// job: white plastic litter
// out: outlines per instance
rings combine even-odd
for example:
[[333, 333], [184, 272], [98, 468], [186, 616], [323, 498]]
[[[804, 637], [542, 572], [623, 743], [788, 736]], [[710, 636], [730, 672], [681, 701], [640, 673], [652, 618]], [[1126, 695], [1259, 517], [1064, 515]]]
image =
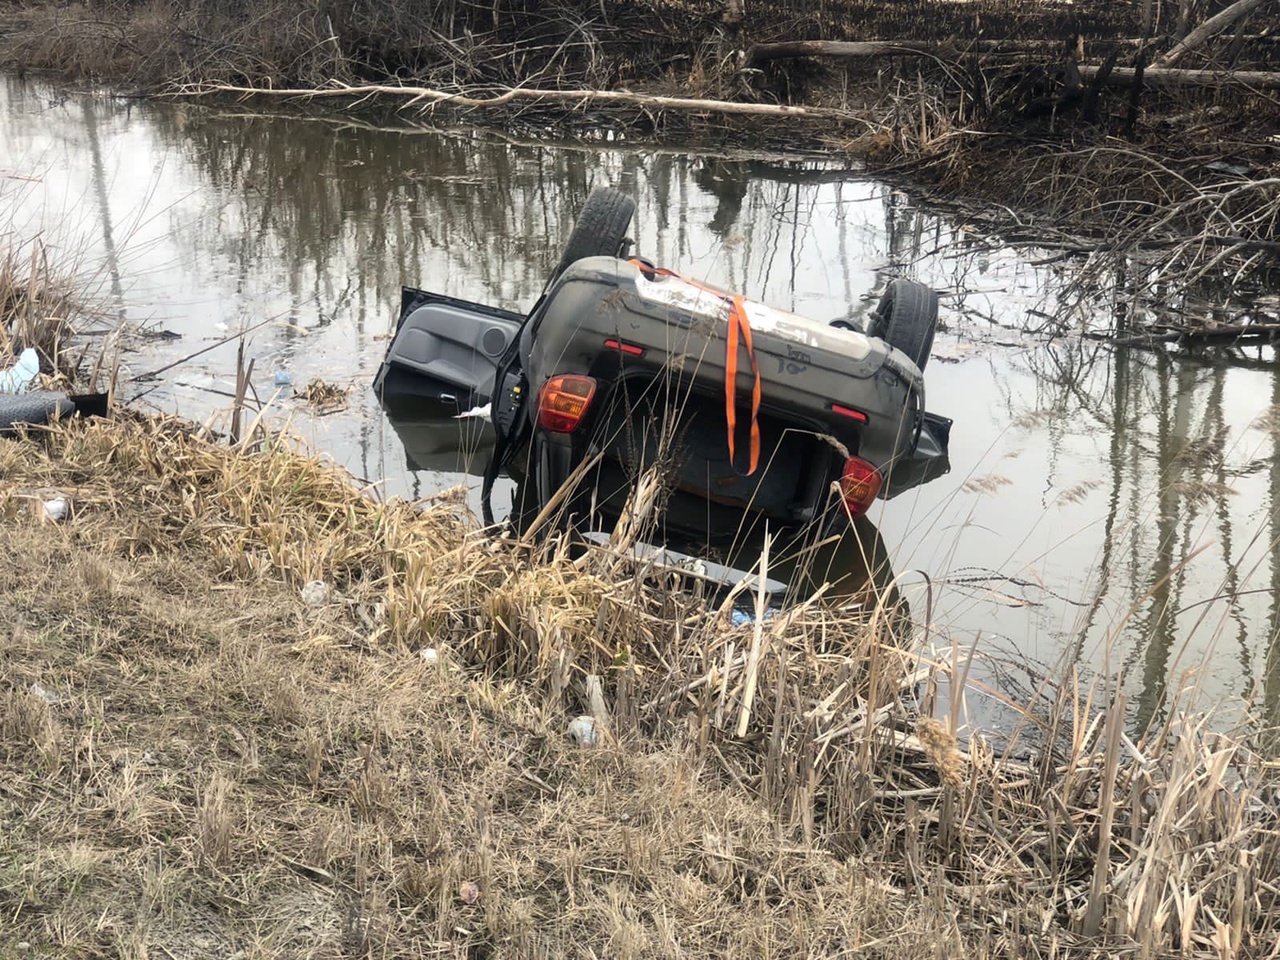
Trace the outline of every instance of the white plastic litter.
[[436, 664], [439, 660], [439, 655], [436, 649], [432, 647], [428, 647], [419, 651], [419, 657], [424, 663], [431, 664]]
[[37, 682], [33, 682], [30, 686], [30, 692], [45, 703], [51, 706], [56, 705], [59, 701], [59, 697], [54, 693]]
[[[731, 621], [733, 626], [740, 626], [755, 623], [755, 612], [738, 608], [734, 608], [731, 612]], [[766, 621], [770, 619], [778, 613], [777, 608], [766, 608], [762, 619]]]
[[314, 608], [322, 606], [329, 601], [331, 594], [330, 586], [319, 580], [314, 580], [306, 583], [301, 590], [301, 599], [307, 607]]
[[576, 718], [570, 722], [567, 733], [570, 739], [582, 748], [590, 748], [597, 745], [599, 737], [595, 719], [590, 716], [584, 715]]
[[466, 419], [471, 418], [490, 419], [492, 411], [491, 403], [476, 407], [458, 414], [453, 419]]
[[53, 522], [59, 522], [66, 519], [69, 514], [69, 502], [64, 498], [59, 497], [44, 501], [43, 504], [43, 512], [46, 519]]
[[39, 358], [36, 350], [29, 347], [22, 351], [14, 365], [0, 372], [0, 393], [16, 394], [24, 391], [34, 379], [39, 372]]
[[292, 385], [293, 381], [292, 375], [289, 371], [283, 370], [279, 370], [274, 373], [273, 381], [276, 386], [285, 386]]

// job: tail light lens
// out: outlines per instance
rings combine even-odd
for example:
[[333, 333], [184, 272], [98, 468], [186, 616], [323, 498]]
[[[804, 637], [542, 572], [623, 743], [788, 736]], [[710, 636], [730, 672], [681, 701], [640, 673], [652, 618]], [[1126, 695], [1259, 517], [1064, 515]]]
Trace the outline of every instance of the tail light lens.
[[539, 428], [556, 433], [571, 433], [578, 427], [588, 408], [596, 390], [596, 380], [591, 377], [575, 375], [560, 375], [551, 378], [543, 387], [539, 399], [537, 421]]
[[841, 491], [844, 502], [851, 515], [856, 517], [865, 513], [877, 496], [881, 487], [882, 479], [877, 469], [867, 461], [855, 457], [849, 459], [845, 464], [840, 482]]

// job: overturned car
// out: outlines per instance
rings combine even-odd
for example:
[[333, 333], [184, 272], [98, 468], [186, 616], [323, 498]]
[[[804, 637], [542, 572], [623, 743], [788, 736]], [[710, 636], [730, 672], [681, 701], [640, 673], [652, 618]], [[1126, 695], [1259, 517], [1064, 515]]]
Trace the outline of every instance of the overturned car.
[[841, 525], [864, 513], [877, 497], [890, 497], [946, 473], [950, 420], [925, 411], [924, 373], [937, 322], [938, 296], [918, 283], [902, 279], [890, 281], [866, 330], [816, 321], [714, 289], [627, 253], [634, 201], [615, 189], [595, 188], [541, 297], [527, 315], [406, 288], [397, 330], [375, 380], [375, 390], [392, 417], [425, 404], [444, 404], [457, 411], [487, 406], [496, 440], [485, 472], [485, 519], [493, 520], [488, 501], [495, 477], [504, 472], [519, 484], [513, 517], [518, 525], [551, 512], [581, 530], [607, 530], [619, 520], [640, 477], [660, 477], [657, 524], [664, 537], [714, 544], [762, 529], [797, 532]]

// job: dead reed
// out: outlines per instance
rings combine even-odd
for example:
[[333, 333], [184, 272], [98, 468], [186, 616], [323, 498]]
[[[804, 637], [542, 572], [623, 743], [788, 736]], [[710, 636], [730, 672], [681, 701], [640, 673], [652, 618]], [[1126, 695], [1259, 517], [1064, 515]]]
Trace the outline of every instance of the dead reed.
[[42, 371], [74, 382], [81, 358], [75, 355], [71, 341], [74, 335], [73, 322], [80, 310], [73, 297], [71, 284], [51, 270], [42, 245], [34, 241], [24, 253], [11, 248], [0, 254], [0, 358], [15, 357], [26, 348], [34, 348], [39, 355]]
[[[1211, 89], [1170, 94], [1146, 91], [1140, 126], [1124, 131], [1125, 105], [1122, 93], [1101, 92], [1096, 116], [1082, 119], [1078, 102], [1047, 118], [1025, 116], [1025, 81], [1035, 68], [1023, 61], [979, 67], [980, 97], [966, 87], [963, 76], [924, 69], [882, 85], [880, 107], [865, 128], [850, 135], [843, 147], [854, 156], [868, 156], [933, 191], [938, 202], [989, 232], [993, 245], [1025, 244], [1040, 251], [1038, 263], [1069, 266], [1072, 282], [1049, 319], [1054, 332], [1098, 327], [1098, 303], [1112, 303], [1119, 318], [1109, 330], [1090, 329], [1122, 339], [1173, 332], [1169, 339], [1252, 334], [1244, 328], [1255, 323], [1258, 337], [1274, 337], [1275, 316], [1249, 305], [1251, 295], [1274, 286], [1280, 203], [1280, 179], [1267, 132], [1280, 115], [1275, 98], [1255, 91]], [[1229, 161], [1219, 157], [1224, 140], [1237, 151]]]
[[[0, 904], [18, 936], [62, 954], [180, 949], [172, 931], [197, 927], [270, 956], [286, 955], [313, 936], [323, 952], [645, 956], [836, 955], [858, 943], [880, 956], [1269, 956], [1280, 934], [1273, 768], [1246, 728], [1227, 735], [1175, 710], [1162, 729], [1127, 731], [1123, 703], [1067, 675], [1050, 702], [1024, 704], [1020, 747], [1001, 756], [963, 729], [960, 697], [939, 709], [937, 691], [965, 685], [966, 654], [906, 649], [871, 594], [853, 611], [816, 599], [740, 627], [699, 594], [607, 546], [579, 553], [554, 537], [541, 546], [486, 536], [456, 502], [377, 503], [335, 470], [277, 440], [229, 449], [179, 422], [125, 417], [114, 422], [72, 423], [0, 445], [0, 576], [12, 584], [8, 633], [0, 634], [0, 811], [12, 826], [0, 840]], [[68, 525], [36, 524], [33, 506], [56, 490], [73, 501]], [[569, 717], [596, 716], [599, 746], [578, 749], [563, 735]], [[303, 602], [298, 589], [314, 579], [330, 588]]]

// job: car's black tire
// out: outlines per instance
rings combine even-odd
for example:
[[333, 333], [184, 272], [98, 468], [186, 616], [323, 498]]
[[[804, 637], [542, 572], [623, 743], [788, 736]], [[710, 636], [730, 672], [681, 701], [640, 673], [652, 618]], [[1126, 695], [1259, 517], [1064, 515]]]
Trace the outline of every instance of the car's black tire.
[[881, 339], [906, 354], [922, 372], [929, 358], [938, 320], [938, 296], [934, 291], [920, 283], [900, 278], [890, 282], [873, 314], [868, 334]]
[[636, 206], [634, 199], [621, 191], [608, 187], [595, 187], [589, 194], [566, 244], [562, 258], [550, 277], [553, 281], [566, 269], [578, 260], [594, 256], [619, 256], [623, 251]]

